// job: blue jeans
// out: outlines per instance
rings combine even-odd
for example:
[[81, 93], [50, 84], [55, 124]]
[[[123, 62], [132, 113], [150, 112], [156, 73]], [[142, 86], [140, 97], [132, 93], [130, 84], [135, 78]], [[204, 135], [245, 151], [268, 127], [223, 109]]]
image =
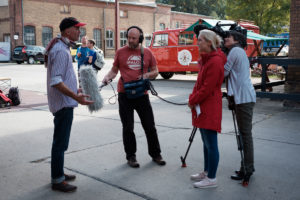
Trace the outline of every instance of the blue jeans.
[[217, 132], [212, 130], [204, 129], [200, 128], [201, 135], [203, 143], [204, 157], [204, 171], [207, 171], [208, 173], [208, 178], [215, 178], [218, 166], [219, 160], [218, 142], [217, 137]]
[[51, 156], [51, 173], [52, 183], [59, 183], [63, 181], [64, 181], [65, 177], [64, 176], [64, 153], [67, 149], [68, 148], [69, 140], [71, 129], [73, 118], [73, 108], [64, 108], [60, 110], [53, 114], [54, 116], [54, 131], [52, 147]]

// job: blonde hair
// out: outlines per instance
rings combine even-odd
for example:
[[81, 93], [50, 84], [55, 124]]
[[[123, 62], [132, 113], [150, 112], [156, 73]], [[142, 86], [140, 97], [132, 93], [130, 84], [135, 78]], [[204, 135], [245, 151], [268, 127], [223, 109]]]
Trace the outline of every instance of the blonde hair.
[[214, 50], [218, 50], [216, 49], [221, 46], [222, 39], [221, 38], [221, 37], [214, 32], [210, 30], [205, 29], [200, 31], [199, 37], [202, 36], [207, 42], [210, 41], [212, 45], [212, 49]]

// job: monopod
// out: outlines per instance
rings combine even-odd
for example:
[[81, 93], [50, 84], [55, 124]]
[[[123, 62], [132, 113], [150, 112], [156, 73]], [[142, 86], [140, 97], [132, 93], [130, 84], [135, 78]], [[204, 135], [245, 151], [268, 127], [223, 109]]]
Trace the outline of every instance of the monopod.
[[197, 131], [197, 127], [193, 127], [193, 129], [190, 136], [189, 141], [190, 142], [188, 146], [187, 150], [184, 157], [181, 156], [180, 158], [182, 163], [182, 167], [187, 167], [185, 160], [186, 162], [186, 158], [190, 149], [192, 143], [196, 132]]

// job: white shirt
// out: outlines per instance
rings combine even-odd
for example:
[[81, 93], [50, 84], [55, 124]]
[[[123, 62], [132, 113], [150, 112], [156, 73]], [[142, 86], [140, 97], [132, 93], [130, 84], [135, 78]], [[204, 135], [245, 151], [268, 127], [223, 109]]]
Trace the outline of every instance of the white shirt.
[[243, 48], [237, 47], [233, 47], [230, 51], [228, 56], [227, 58], [227, 62], [224, 67], [224, 77], [228, 76], [228, 91], [227, 91], [229, 96], [234, 96], [235, 103], [238, 104], [254, 102], [256, 102], [256, 93], [250, 78], [250, 71], [249, 66], [250, 66], [248, 58]]

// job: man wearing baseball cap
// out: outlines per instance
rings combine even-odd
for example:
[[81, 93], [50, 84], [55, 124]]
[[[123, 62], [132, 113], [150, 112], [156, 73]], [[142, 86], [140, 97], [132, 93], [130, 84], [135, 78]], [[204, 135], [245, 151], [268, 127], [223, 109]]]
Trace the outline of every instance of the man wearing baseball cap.
[[69, 17], [62, 20], [59, 26], [62, 35], [55, 38], [49, 43], [46, 49], [46, 55], [49, 56], [45, 58], [47, 70], [47, 84], [48, 104], [50, 112], [54, 115], [54, 130], [51, 154], [51, 175], [52, 189], [64, 192], [72, 192], [76, 191], [77, 187], [70, 184], [66, 181], [71, 181], [75, 179], [75, 175], [68, 175], [64, 173], [64, 152], [68, 149], [69, 140], [73, 118], [73, 113], [74, 107], [77, 107], [79, 103], [83, 105], [88, 105], [94, 103], [86, 99], [89, 95], [82, 94], [80, 90], [77, 89], [77, 82], [75, 73], [73, 68], [72, 59], [69, 48], [72, 42], [78, 40], [80, 32], [78, 27], [86, 25], [81, 23], [76, 19], [72, 17]]

